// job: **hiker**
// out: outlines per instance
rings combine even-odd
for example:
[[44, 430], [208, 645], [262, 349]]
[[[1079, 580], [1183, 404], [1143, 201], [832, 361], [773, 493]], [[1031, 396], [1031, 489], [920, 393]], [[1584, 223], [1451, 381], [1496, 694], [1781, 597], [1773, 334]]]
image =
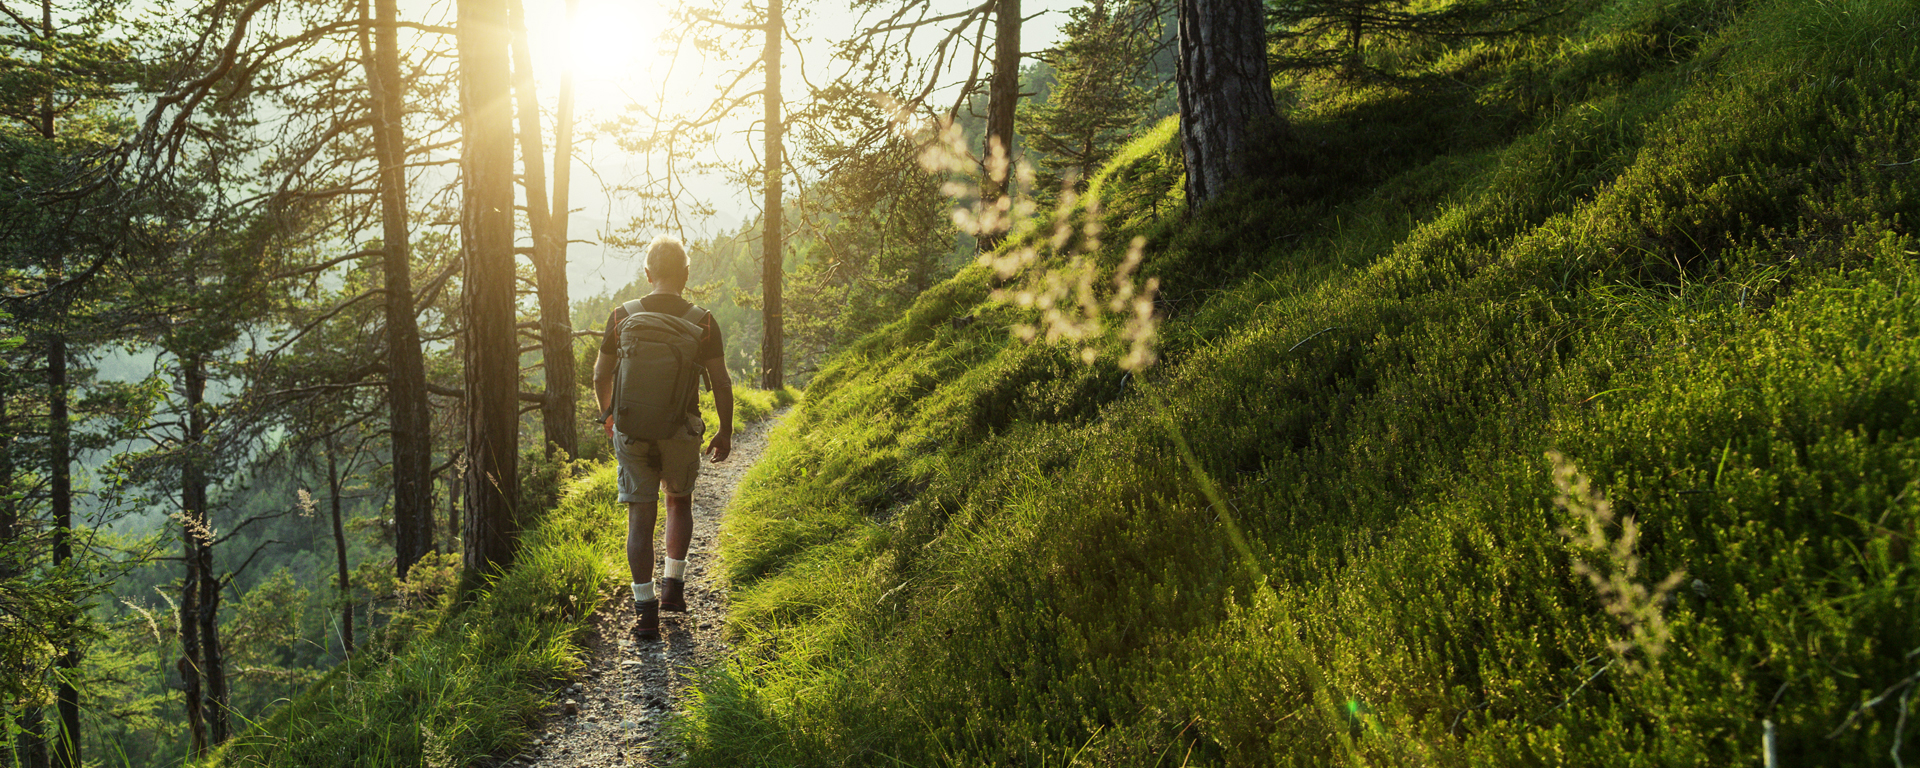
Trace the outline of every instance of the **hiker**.
[[[605, 431], [614, 446], [618, 462], [618, 497], [628, 510], [626, 548], [638, 621], [633, 631], [641, 639], [657, 639], [660, 611], [685, 612], [685, 570], [693, 524], [691, 506], [705, 426], [698, 412], [698, 372], [704, 371], [714, 398], [720, 425], [705, 453], [716, 463], [729, 458], [732, 433], [732, 389], [724, 358], [722, 334], [711, 314], [681, 297], [689, 275], [689, 259], [679, 239], [663, 235], [650, 242], [643, 273], [653, 289], [650, 294], [615, 308], [608, 319], [594, 370], [594, 384]], [[665, 559], [657, 590], [653, 574], [653, 538], [661, 486], [666, 490]]]

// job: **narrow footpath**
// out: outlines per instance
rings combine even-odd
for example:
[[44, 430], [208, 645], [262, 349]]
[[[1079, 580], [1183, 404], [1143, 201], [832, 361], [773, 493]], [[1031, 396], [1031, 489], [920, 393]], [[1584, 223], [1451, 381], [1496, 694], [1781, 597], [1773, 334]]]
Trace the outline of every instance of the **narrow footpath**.
[[589, 661], [577, 679], [556, 694], [556, 704], [543, 714], [533, 742], [526, 751], [503, 762], [503, 766], [577, 767], [638, 766], [671, 763], [677, 756], [656, 740], [662, 723], [678, 708], [680, 698], [698, 670], [723, 658], [729, 651], [723, 633], [728, 604], [724, 588], [710, 580], [720, 522], [743, 475], [758, 461], [766, 445], [766, 434], [781, 418], [780, 414], [738, 430], [730, 459], [722, 463], [703, 462], [694, 495], [694, 527], [688, 562], [687, 613], [661, 613], [661, 639], [637, 642], [631, 633], [636, 617], [625, 581], [594, 618], [582, 639]]

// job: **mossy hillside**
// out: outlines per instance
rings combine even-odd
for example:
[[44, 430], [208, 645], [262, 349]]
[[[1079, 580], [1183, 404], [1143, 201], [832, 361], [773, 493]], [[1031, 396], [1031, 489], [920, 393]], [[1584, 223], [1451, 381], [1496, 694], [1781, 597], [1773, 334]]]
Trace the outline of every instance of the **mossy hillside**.
[[[695, 765], [1069, 763], [1708, 765], [1758, 762], [1764, 721], [1775, 723], [1782, 764], [1878, 764], [1899, 735], [1898, 701], [1920, 646], [1913, 539], [1920, 511], [1920, 309], [1914, 297], [1920, 113], [1914, 86], [1916, 9], [1903, 2], [1620, 2], [1576, 7], [1552, 36], [1402, 53], [1461, 71], [1474, 96], [1431, 107], [1416, 97], [1297, 82], [1296, 137], [1269, 161], [1320, 151], [1361, 159], [1249, 185], [1189, 219], [1180, 211], [1177, 149], [1169, 125], [1127, 150], [1096, 182], [1110, 244], [1147, 236], [1148, 271], [1166, 282], [1163, 362], [1139, 376], [1077, 362], [1071, 350], [1013, 342], [1004, 329], [1026, 315], [988, 300], [988, 274], [967, 270], [823, 370], [747, 481], [723, 535], [741, 656], [711, 677], [682, 729]], [[1549, 449], [1567, 456], [1638, 529], [1639, 584], [1686, 572], [1672, 597], [1653, 602], [1672, 639], [1636, 644], [1576, 563], [1618, 572], [1625, 561], [1570, 543], [1584, 505], [1556, 505]], [[1370, 156], [1363, 143], [1403, 135], [1426, 139]], [[1289, 191], [1340, 189], [1318, 205]], [[1848, 717], [1890, 687], [1897, 695]]]

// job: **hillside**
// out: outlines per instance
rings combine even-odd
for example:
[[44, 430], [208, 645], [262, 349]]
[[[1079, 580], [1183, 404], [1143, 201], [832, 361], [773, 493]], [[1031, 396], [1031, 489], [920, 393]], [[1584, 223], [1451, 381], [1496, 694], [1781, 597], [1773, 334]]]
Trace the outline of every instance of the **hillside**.
[[1177, 137], [1171, 124], [1135, 143], [1095, 181], [1110, 266], [1133, 235], [1147, 238], [1145, 273], [1163, 280], [1160, 363], [1138, 375], [1006, 332], [1032, 314], [991, 300], [988, 270], [968, 268], [821, 370], [743, 489], [722, 538], [740, 658], [714, 673], [683, 727], [692, 765], [1191, 764], [1757, 765], [1770, 728], [1781, 765], [1857, 765], [1920, 757], [1907, 715], [1916, 680], [1916, 526], [1920, 521], [1920, 317], [1914, 294], [1920, 113], [1914, 78], [1920, 8], [1902, 0], [1607, 0], [1573, 6], [1537, 35], [1373, 52], [1418, 64], [1443, 85], [1409, 92], [1309, 78], [1280, 83], [1294, 131], [1262, 161], [1270, 175], [1197, 212], [1183, 210]]

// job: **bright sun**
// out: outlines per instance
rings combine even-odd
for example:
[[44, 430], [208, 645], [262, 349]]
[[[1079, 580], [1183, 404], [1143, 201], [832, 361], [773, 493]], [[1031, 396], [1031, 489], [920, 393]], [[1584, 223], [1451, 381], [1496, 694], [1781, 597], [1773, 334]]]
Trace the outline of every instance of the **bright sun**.
[[565, 0], [527, 0], [526, 5], [534, 66], [543, 102], [556, 96], [562, 73], [567, 66], [574, 67], [577, 105], [584, 111], [613, 111], [652, 90], [655, 65], [663, 58], [656, 40], [668, 21], [664, 7], [654, 0], [580, 0], [577, 18], [570, 30], [565, 21]]

